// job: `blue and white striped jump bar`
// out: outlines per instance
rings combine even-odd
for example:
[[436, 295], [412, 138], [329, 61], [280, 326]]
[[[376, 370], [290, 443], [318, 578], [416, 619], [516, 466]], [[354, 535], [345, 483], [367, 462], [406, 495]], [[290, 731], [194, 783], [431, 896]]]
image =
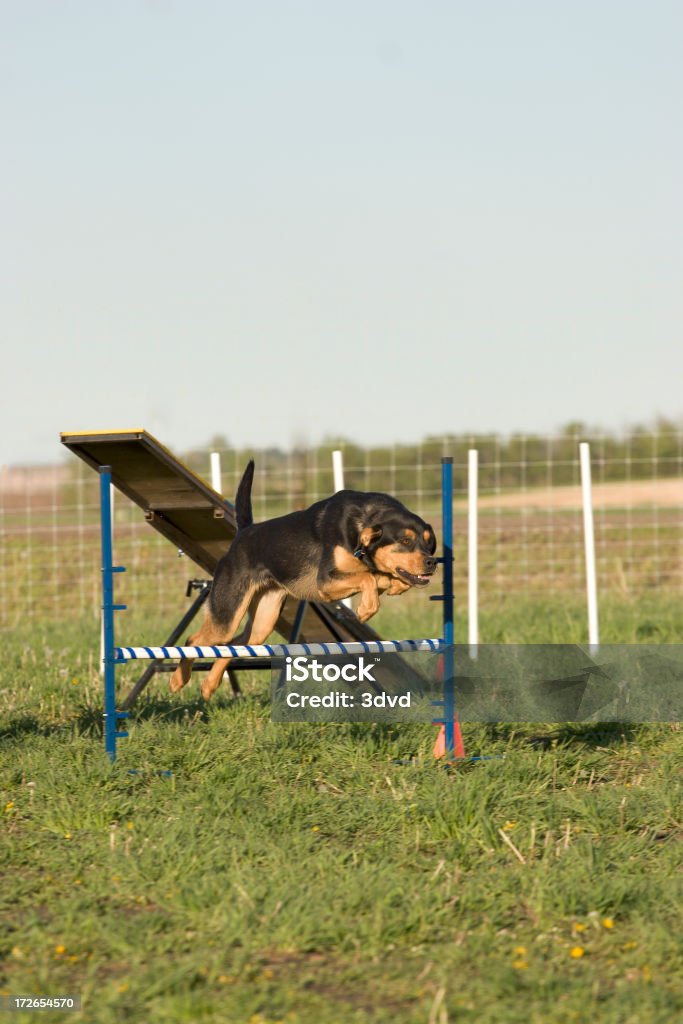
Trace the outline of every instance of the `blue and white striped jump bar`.
[[446, 646], [442, 639], [420, 639], [420, 640], [348, 642], [282, 644], [242, 645], [237, 646], [227, 645], [210, 646], [114, 647], [114, 661], [118, 663], [143, 659], [161, 660], [187, 658], [230, 658], [303, 656], [324, 655], [353, 655], [416, 652], [438, 652]]

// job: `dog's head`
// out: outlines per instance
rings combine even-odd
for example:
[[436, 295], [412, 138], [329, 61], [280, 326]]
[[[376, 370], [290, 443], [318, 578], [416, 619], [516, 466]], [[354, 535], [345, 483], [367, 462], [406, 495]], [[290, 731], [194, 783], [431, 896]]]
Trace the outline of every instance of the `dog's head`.
[[378, 521], [361, 528], [356, 555], [367, 560], [375, 570], [400, 579], [412, 586], [426, 586], [438, 565], [435, 556], [436, 540], [433, 527], [408, 511], [399, 511], [392, 508], [383, 515], [377, 516]]

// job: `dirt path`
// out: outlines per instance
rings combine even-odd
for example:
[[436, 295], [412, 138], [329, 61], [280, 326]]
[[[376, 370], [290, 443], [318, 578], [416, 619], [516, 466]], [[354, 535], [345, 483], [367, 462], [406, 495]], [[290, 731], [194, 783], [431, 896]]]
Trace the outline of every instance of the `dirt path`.
[[[621, 482], [594, 484], [592, 490], [594, 508], [647, 506], [668, 507], [683, 507], [683, 479], [664, 479], [662, 480]], [[581, 507], [581, 486], [564, 486], [498, 495], [482, 495], [479, 500], [479, 508], [547, 508], [570, 509]]]

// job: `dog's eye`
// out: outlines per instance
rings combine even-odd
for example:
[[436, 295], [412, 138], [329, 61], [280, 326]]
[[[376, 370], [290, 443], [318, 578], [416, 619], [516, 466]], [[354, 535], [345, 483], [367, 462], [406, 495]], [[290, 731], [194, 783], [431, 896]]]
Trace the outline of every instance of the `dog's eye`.
[[412, 544], [412, 539], [409, 537], [405, 537], [401, 538], [401, 544], [409, 548]]

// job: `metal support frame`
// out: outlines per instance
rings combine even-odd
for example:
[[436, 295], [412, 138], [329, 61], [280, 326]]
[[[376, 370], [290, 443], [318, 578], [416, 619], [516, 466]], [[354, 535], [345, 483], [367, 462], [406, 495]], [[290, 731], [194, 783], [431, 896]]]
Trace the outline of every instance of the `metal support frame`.
[[[164, 645], [174, 645], [194, 619], [199, 610], [208, 598], [210, 588], [208, 585], [200, 589], [199, 594], [185, 614], [171, 632]], [[163, 662], [158, 660], [151, 663], [145, 670], [128, 693], [121, 706], [123, 710], [128, 710], [156, 673], [162, 670]], [[233, 691], [235, 685], [233, 682]]]

